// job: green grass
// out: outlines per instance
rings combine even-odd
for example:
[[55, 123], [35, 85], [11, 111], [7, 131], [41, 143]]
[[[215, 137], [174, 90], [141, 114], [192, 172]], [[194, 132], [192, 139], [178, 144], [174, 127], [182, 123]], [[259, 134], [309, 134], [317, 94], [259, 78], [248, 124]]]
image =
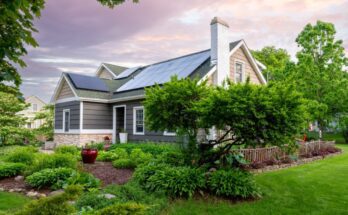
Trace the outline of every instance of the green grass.
[[300, 166], [274, 172], [265, 173], [255, 176], [257, 183], [260, 187], [263, 194], [262, 199], [252, 202], [246, 202], [233, 204], [225, 201], [193, 200], [177, 200], [169, 206], [162, 214], [176, 214], [205, 215], [212, 214], [221, 215], [225, 214], [260, 215], [265, 214], [269, 215], [276, 214], [344, 214], [348, 214], [348, 145], [339, 145], [345, 152], [341, 155], [329, 158]]
[[30, 199], [25, 197], [25, 196], [19, 194], [13, 193], [0, 192], [0, 214], [12, 214], [10, 213], [19, 209], [25, 204], [30, 201]]
[[345, 144], [345, 140], [342, 134], [340, 133], [324, 133], [323, 135], [323, 139], [326, 140], [335, 140], [336, 142], [336, 144]]

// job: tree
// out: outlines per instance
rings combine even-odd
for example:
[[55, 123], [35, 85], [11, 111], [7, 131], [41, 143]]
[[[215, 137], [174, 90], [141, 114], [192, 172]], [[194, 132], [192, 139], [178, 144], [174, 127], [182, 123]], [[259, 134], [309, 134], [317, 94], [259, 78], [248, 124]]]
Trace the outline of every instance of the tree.
[[43, 120], [44, 122], [40, 127], [36, 129], [36, 133], [44, 135], [48, 140], [52, 140], [53, 139], [54, 123], [54, 105], [48, 104], [49, 105], [44, 106], [42, 110], [41, 111], [36, 113], [34, 120]]
[[237, 145], [250, 146], [254, 147], [259, 146], [263, 147], [269, 145], [282, 146], [286, 144], [293, 147], [295, 138], [306, 124], [307, 114], [305, 103], [300, 93], [296, 92], [291, 85], [274, 84], [270, 84], [266, 86], [260, 85], [253, 85], [248, 82], [244, 84], [233, 84], [229, 82], [227, 86], [217, 87], [206, 97], [201, 100], [198, 107], [200, 116], [200, 125], [205, 128], [214, 127], [225, 132], [214, 140], [209, 140], [210, 144], [220, 146], [218, 152], [210, 157], [203, 157], [202, 163], [212, 162], [218, 159], [229, 151], [231, 147]]
[[17, 141], [23, 141], [24, 137], [28, 138], [32, 138], [31, 132], [21, 126], [25, 124], [26, 119], [17, 113], [25, 109], [27, 106], [25, 103], [12, 94], [0, 92], [0, 143], [3, 144], [15, 143]]
[[341, 40], [336, 40], [335, 37], [336, 31], [333, 24], [320, 21], [317, 21], [316, 25], [307, 24], [302, 32], [298, 36], [296, 41], [301, 49], [296, 55], [298, 59], [298, 62], [296, 66], [296, 72], [292, 77], [293, 81], [296, 82], [297, 89], [304, 94], [305, 98], [317, 101], [322, 108], [323, 112], [317, 114], [315, 117], [319, 124], [321, 131], [330, 120], [331, 120], [342, 114], [347, 113], [348, 109], [348, 81], [347, 72], [343, 70], [345, 66], [348, 66], [348, 60], [345, 55]]
[[268, 82], [269, 81], [273, 81], [273, 80], [277, 81], [286, 79], [286, 78], [288, 74], [284, 73], [288, 70], [285, 70], [287, 66], [291, 66], [292, 63], [290, 59], [290, 56], [286, 50], [284, 49], [278, 48], [280, 49], [275, 48], [275, 46], [267, 46], [259, 50], [252, 51], [252, 53], [255, 58], [266, 66], [266, 68], [263, 72]]
[[150, 130], [159, 131], [166, 131], [164, 130], [176, 131], [178, 135], [188, 136], [188, 152], [191, 153], [195, 150], [197, 133], [199, 128], [198, 121], [199, 116], [196, 110], [197, 103], [208, 94], [209, 90], [205, 83], [205, 82], [199, 84], [197, 80], [185, 79], [179, 79], [175, 76], [170, 79], [172, 80], [166, 83], [162, 86], [158, 85], [146, 89], [146, 98], [144, 102], [146, 125]]
[[25, 62], [20, 58], [27, 53], [25, 45], [36, 47], [38, 45], [31, 33], [38, 31], [33, 26], [33, 19], [40, 16], [40, 12], [44, 5], [44, 0], [15, 0], [17, 1], [9, 0], [3, 0], [0, 5], [0, 90], [3, 92], [18, 93], [18, 87], [21, 83], [21, 79], [13, 63], [22, 67], [26, 66]]
[[[101, 4], [109, 7], [112, 8], [118, 5], [122, 4], [127, 0], [98, 0]], [[131, 0], [135, 3], [137, 3], [140, 1], [138, 0]]]

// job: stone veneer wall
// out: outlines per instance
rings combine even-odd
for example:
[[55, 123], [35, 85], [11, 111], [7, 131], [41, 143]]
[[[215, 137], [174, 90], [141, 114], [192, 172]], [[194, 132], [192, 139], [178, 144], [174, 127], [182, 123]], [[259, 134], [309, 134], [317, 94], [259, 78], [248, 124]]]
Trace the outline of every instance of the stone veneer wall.
[[54, 134], [54, 142], [56, 146], [63, 145], [75, 145], [80, 147], [85, 145], [93, 141], [94, 142], [104, 142], [104, 137], [107, 136], [111, 139], [110, 140], [112, 139], [112, 134]]

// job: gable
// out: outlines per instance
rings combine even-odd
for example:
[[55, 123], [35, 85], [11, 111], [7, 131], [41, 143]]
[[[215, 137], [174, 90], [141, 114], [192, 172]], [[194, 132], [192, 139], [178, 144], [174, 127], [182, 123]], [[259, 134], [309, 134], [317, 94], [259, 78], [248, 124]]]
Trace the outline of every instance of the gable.
[[103, 67], [99, 73], [98, 77], [104, 79], [112, 80], [113, 79], [113, 75]]
[[62, 83], [60, 91], [59, 91], [57, 96], [57, 100], [62, 99], [68, 98], [75, 97], [75, 96], [72, 90], [69, 85], [65, 79], [64, 80], [63, 78]]
[[240, 46], [231, 56], [230, 59], [230, 78], [234, 83], [235, 79], [235, 64], [236, 62], [240, 62], [243, 63], [245, 75], [245, 79], [248, 77], [250, 77], [250, 82], [254, 84], [262, 84], [262, 82], [257, 74], [257, 72], [252, 65], [245, 52]]

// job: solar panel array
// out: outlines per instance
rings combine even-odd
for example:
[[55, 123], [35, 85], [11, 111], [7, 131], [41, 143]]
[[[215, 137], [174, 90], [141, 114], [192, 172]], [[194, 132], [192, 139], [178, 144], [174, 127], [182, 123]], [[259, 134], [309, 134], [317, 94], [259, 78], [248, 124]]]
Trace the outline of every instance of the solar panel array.
[[182, 57], [151, 65], [142, 70], [141, 72], [132, 79], [118, 89], [116, 92], [126, 91], [129, 90], [141, 88], [154, 85], [155, 84], [162, 84], [168, 82], [172, 76], [177, 75], [179, 79], [187, 77], [194, 71], [203, 63], [210, 57], [210, 50], [205, 51], [201, 52]]
[[132, 67], [134, 68], [129, 68], [124, 71], [119, 75], [115, 78], [118, 79], [119, 79], [128, 77], [139, 69], [141, 67]]
[[92, 90], [105, 92], [109, 92], [109, 90], [106, 84], [100, 79], [96, 77], [87, 76], [83, 75], [68, 73], [69, 76], [74, 85], [77, 89]]

